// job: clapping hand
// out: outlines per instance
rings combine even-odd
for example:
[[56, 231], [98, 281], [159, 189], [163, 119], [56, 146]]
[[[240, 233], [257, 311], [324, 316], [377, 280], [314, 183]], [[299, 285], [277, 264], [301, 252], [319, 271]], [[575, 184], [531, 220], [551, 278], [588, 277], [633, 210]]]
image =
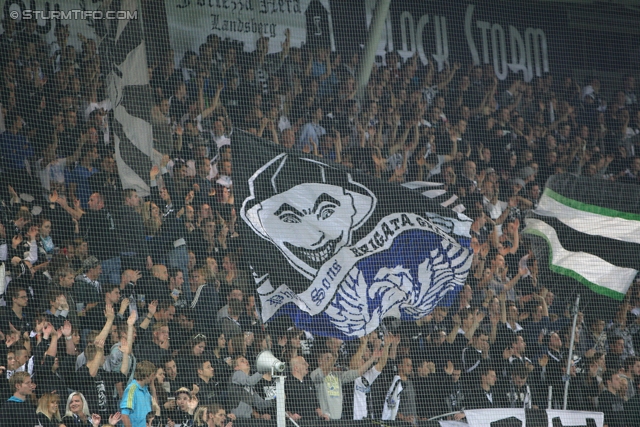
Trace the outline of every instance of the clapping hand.
[[72, 326], [70, 322], [69, 321], [65, 321], [64, 324], [60, 330], [62, 331], [63, 336], [67, 337], [72, 335]]
[[116, 412], [116, 413], [110, 416], [109, 419], [109, 424], [113, 425], [115, 426], [122, 418], [122, 416], [120, 412]]

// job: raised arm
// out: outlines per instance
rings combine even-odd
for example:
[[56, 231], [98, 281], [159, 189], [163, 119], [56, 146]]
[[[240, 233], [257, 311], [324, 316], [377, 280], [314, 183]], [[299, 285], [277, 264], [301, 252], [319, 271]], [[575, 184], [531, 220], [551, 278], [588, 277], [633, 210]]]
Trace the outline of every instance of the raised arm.
[[77, 352], [75, 345], [73, 342], [72, 333], [72, 327], [71, 322], [65, 321], [63, 326], [61, 329], [62, 334], [65, 338], [65, 343], [66, 351], [67, 355], [75, 356]]
[[217, 108], [219, 104], [220, 95], [224, 87], [225, 86], [221, 83], [220, 82], [217, 86], [216, 93], [213, 102], [212, 102], [210, 107], [202, 111], [201, 115], [202, 119], [204, 119], [210, 116]]
[[150, 323], [154, 316], [157, 309], [158, 302], [159, 301], [155, 300], [149, 304], [148, 308], [148, 312], [144, 320], [140, 325], [140, 329], [146, 330], [150, 324]]
[[447, 155], [443, 156], [445, 157], [445, 162], [450, 162], [454, 160], [455, 160], [457, 154], [458, 148], [458, 136], [456, 132], [452, 132], [450, 139], [452, 143], [452, 147], [451, 152]]
[[447, 75], [443, 81], [439, 83], [438, 84], [437, 86], [439, 90], [444, 90], [452, 80], [456, 73], [460, 68], [460, 63], [458, 62], [454, 62], [453, 66], [449, 71]]
[[505, 291], [510, 291], [517, 284], [521, 277], [523, 277], [526, 273], [526, 269], [522, 268], [521, 267], [518, 272], [504, 287]]
[[458, 333], [458, 331], [461, 325], [461, 320], [459, 315], [455, 314], [453, 317], [453, 326], [449, 334], [446, 339], [447, 343], [453, 344], [455, 340]]
[[378, 372], [382, 372], [384, 368], [385, 368], [389, 358], [390, 349], [393, 341], [399, 340], [399, 337], [396, 337], [390, 334], [387, 334], [384, 346], [382, 350], [382, 353], [375, 367]]
[[136, 311], [131, 311], [127, 321], [128, 328], [127, 329], [127, 343], [125, 347], [121, 347], [121, 351], [123, 352], [123, 358], [120, 372], [124, 375], [128, 375], [130, 363], [130, 355], [132, 351], [134, 343], [134, 337], [135, 323], [137, 319], [137, 315]]
[[380, 349], [376, 349], [373, 353], [371, 357], [363, 364], [358, 368], [358, 372], [359, 376], [361, 376], [368, 371], [373, 364], [380, 358], [382, 354], [382, 350]]
[[102, 365], [102, 363], [104, 352], [104, 346], [105, 342], [104, 339], [96, 339], [94, 342], [97, 352], [93, 360], [87, 362], [87, 368], [88, 366], [90, 376], [95, 377], [99, 370]]
[[368, 345], [368, 334], [360, 338], [360, 344], [357, 350], [350, 360], [350, 369], [358, 369], [362, 363], [362, 359]]
[[103, 328], [99, 334], [96, 338], [96, 342], [100, 340], [104, 343], [109, 336], [115, 317], [115, 312], [112, 304], [107, 304], [105, 308], [105, 315], [106, 319], [107, 319]]
[[55, 358], [57, 355], [58, 338], [62, 335], [62, 331], [54, 331], [53, 325], [49, 324], [43, 329], [43, 339], [48, 340], [50, 337], [50, 344], [47, 351], [46, 350], [45, 355]]

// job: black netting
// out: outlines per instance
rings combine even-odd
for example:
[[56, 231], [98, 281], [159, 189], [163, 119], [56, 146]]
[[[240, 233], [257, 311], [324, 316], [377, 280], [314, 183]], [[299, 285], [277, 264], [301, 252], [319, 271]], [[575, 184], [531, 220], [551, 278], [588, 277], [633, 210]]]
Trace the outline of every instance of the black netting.
[[346, 0], [108, 0], [47, 2], [7, 0], [3, 3], [0, 42], [0, 426], [137, 426], [187, 427], [355, 425], [488, 426], [640, 426], [640, 281], [640, 190], [640, 111], [635, 79], [640, 65], [639, 9], [635, 2]]

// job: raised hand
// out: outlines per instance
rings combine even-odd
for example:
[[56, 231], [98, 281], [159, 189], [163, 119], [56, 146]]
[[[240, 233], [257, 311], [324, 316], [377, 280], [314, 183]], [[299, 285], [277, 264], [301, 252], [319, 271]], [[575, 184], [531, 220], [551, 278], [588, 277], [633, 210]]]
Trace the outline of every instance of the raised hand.
[[131, 310], [130, 314], [127, 320], [127, 324], [130, 326], [134, 326], [137, 319], [137, 312], [132, 310]]
[[12, 245], [14, 249], [17, 249], [17, 246], [22, 243], [23, 239], [22, 235], [20, 234], [16, 234], [18, 235], [13, 236], [12, 241]]
[[121, 302], [120, 308], [119, 312], [121, 315], [125, 313], [128, 306], [129, 306], [130, 302], [131, 301], [127, 298], [124, 298]]
[[65, 321], [64, 324], [60, 329], [65, 337], [71, 336], [72, 332], [72, 326], [70, 322], [69, 321]]
[[197, 397], [193, 396], [187, 405], [188, 408], [190, 412], [194, 412], [197, 407], [199, 402], [197, 398]]
[[110, 416], [109, 419], [109, 424], [114, 425], [116, 425], [122, 419], [122, 415], [120, 412], [116, 412], [116, 413]]
[[453, 361], [448, 360], [447, 363], [447, 365], [445, 369], [445, 373], [448, 375], [452, 375], [454, 371], [454, 364], [451, 362]]
[[19, 335], [13, 334], [10, 335], [5, 338], [5, 343], [8, 349], [10, 347], [14, 344], [19, 340]]
[[148, 313], [154, 316], [157, 310], [158, 302], [159, 301], [155, 300], [151, 302], [148, 307]]
[[52, 324], [47, 322], [43, 329], [43, 335], [45, 338], [47, 340], [54, 330], [54, 328]]
[[461, 319], [459, 315], [457, 314], [455, 314], [452, 318], [454, 324], [458, 326], [461, 325]]
[[547, 366], [549, 359], [548, 355], [543, 355], [538, 361], [539, 365], [544, 368], [545, 367]]
[[115, 318], [115, 314], [113, 306], [111, 303], [107, 303], [109, 304], [106, 304], [104, 314], [107, 319], [108, 320], [112, 320]]
[[17, 193], [12, 186], [9, 185], [8, 188], [9, 193], [12, 198], [19, 198], [18, 194]]

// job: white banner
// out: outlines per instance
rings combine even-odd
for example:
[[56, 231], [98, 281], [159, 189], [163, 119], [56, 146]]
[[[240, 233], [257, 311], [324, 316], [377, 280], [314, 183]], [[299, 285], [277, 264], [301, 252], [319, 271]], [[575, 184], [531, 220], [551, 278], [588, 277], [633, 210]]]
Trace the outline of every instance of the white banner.
[[[524, 409], [506, 408], [498, 409], [466, 410], [464, 411], [468, 425], [475, 427], [491, 427], [491, 423], [513, 417], [521, 421], [523, 426], [526, 426], [526, 417]], [[547, 410], [548, 426], [553, 427], [552, 420], [557, 417], [561, 420], [563, 426], [586, 426], [586, 419], [592, 419], [595, 421], [597, 427], [603, 427], [604, 423], [604, 415], [600, 412], [574, 411]]]
[[245, 51], [253, 51], [259, 38], [264, 36], [270, 38], [269, 53], [280, 51], [285, 38], [285, 30], [290, 28], [291, 46], [300, 47], [314, 37], [325, 42], [335, 49], [329, 0], [169, 0], [165, 2], [172, 48], [179, 60], [186, 51], [190, 50], [197, 53], [200, 45], [205, 42], [208, 35], [216, 34], [222, 39], [228, 39], [243, 43]]
[[38, 24], [37, 31], [39, 35], [43, 36], [46, 42], [50, 44], [56, 41], [55, 34], [56, 25], [68, 25], [69, 33], [68, 43], [80, 50], [82, 44], [78, 37], [78, 33], [90, 39], [95, 37], [95, 26], [101, 20], [110, 20], [122, 17], [113, 11], [109, 13], [102, 9], [102, 2], [90, 0], [66, 0], [62, 2], [53, 2], [41, 0], [30, 1], [16, 0], [6, 0], [3, 10], [3, 19], [11, 18], [21, 23], [22, 20], [35, 19]]
[[554, 417], [559, 417], [564, 427], [565, 426], [582, 426], [586, 425], [586, 420], [590, 418], [595, 420], [597, 427], [602, 427], [604, 424], [604, 414], [600, 412], [571, 411], [553, 410], [547, 410], [547, 413], [549, 421], [549, 427], [552, 427], [552, 421]]

